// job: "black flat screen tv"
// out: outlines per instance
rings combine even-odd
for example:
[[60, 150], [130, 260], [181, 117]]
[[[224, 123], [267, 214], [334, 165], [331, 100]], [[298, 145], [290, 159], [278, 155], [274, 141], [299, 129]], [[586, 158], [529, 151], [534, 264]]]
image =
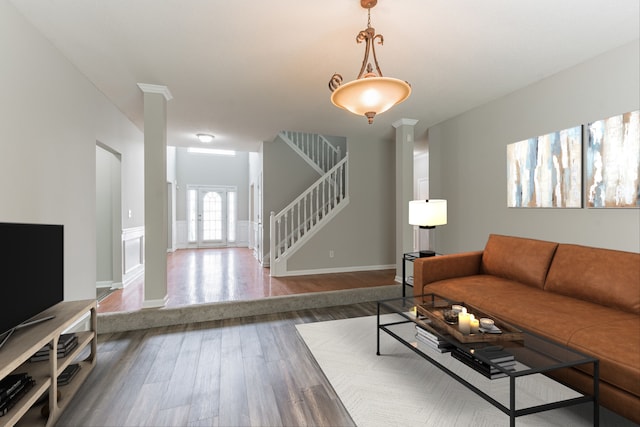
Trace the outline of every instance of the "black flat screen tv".
[[28, 320], [35, 320], [42, 311], [64, 300], [64, 259], [63, 254], [64, 238], [63, 225], [6, 223], [0, 222], [0, 244], [4, 248], [0, 257], [0, 337]]

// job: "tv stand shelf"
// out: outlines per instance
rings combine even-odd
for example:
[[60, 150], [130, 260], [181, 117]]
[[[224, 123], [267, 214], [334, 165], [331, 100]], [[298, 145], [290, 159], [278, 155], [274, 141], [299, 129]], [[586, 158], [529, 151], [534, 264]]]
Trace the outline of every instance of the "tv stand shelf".
[[[4, 416], [0, 417], [0, 427], [17, 425], [40, 426], [52, 426], [69, 403], [96, 364], [97, 337], [96, 328], [96, 300], [91, 300], [61, 302], [41, 313], [39, 317], [54, 315], [53, 319], [28, 327], [17, 330], [0, 351], [0, 380], [13, 373], [26, 372], [35, 380], [35, 384]], [[58, 339], [62, 333], [87, 314], [90, 315], [90, 331], [76, 332], [79, 345], [64, 358], [56, 358]], [[70, 363], [79, 363], [80, 369], [68, 385], [58, 387], [56, 379]], [[29, 362], [30, 357], [46, 345], [50, 346], [50, 360], [36, 362]], [[42, 416], [41, 409], [47, 404], [50, 409], [48, 417]], [[48, 399], [40, 405], [33, 405], [48, 393]], [[56, 402], [58, 390], [61, 394]]]

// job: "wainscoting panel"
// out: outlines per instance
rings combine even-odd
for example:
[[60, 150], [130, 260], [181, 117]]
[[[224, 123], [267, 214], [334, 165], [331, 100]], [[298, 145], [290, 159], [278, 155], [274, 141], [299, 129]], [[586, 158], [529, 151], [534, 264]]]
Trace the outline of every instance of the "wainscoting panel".
[[144, 236], [145, 230], [144, 226], [124, 229], [122, 233], [123, 275], [123, 286], [126, 286], [144, 273]]
[[188, 234], [188, 224], [186, 220], [175, 220], [176, 240], [176, 247], [179, 249], [183, 249], [188, 247], [188, 240], [187, 242]]
[[237, 230], [235, 246], [242, 247], [248, 247], [249, 243], [249, 221], [245, 220], [237, 220]]

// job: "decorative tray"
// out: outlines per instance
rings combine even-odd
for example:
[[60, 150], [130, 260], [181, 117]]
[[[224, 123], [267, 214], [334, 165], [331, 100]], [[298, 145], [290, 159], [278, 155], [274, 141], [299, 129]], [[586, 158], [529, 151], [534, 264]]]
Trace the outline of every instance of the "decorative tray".
[[447, 333], [462, 343], [487, 342], [512, 341], [519, 341], [523, 340], [523, 332], [516, 327], [482, 311], [473, 306], [462, 303], [456, 303], [467, 308], [467, 312], [474, 315], [476, 319], [484, 317], [494, 320], [495, 326], [501, 330], [501, 333], [487, 333], [479, 332], [466, 335], [459, 332], [457, 324], [449, 324], [444, 319], [443, 310], [447, 309], [451, 309], [451, 305], [444, 306], [441, 304], [436, 303], [434, 304], [427, 304], [417, 305], [417, 313], [421, 314], [431, 321], [425, 324], [427, 327], [432, 328], [438, 333]]

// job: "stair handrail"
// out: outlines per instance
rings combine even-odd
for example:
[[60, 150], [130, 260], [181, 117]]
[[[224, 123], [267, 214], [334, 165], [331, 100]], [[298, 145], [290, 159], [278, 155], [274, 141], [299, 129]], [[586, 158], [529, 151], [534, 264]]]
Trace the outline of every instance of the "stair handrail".
[[293, 148], [314, 165], [320, 173], [325, 173], [332, 169], [342, 158], [341, 147], [335, 147], [324, 135], [307, 133], [294, 131], [282, 131], [280, 133], [284, 140], [291, 143]]
[[[270, 258], [273, 263], [298, 241], [303, 233], [309, 231], [317, 225], [323, 217], [330, 212], [347, 197], [348, 181], [348, 152], [343, 159], [310, 186], [293, 201], [278, 213], [271, 212], [270, 219]], [[291, 233], [287, 232], [285, 223], [285, 232], [280, 241], [276, 234], [276, 223], [280, 224], [281, 219], [286, 217], [290, 213], [298, 212], [297, 221], [291, 225]], [[301, 204], [320, 187], [324, 185], [328, 180], [331, 187], [323, 189], [322, 200], [316, 200], [316, 209], [311, 212], [306, 211], [309, 204], [313, 205], [313, 199], [307, 204]], [[310, 228], [301, 233], [300, 225], [308, 223]], [[304, 216], [300, 218], [301, 207], [304, 207]], [[283, 249], [281, 241], [286, 242]], [[280, 236], [282, 231], [277, 230]], [[316, 192], [316, 198], [320, 197]], [[329, 197], [332, 192], [332, 198]]]

